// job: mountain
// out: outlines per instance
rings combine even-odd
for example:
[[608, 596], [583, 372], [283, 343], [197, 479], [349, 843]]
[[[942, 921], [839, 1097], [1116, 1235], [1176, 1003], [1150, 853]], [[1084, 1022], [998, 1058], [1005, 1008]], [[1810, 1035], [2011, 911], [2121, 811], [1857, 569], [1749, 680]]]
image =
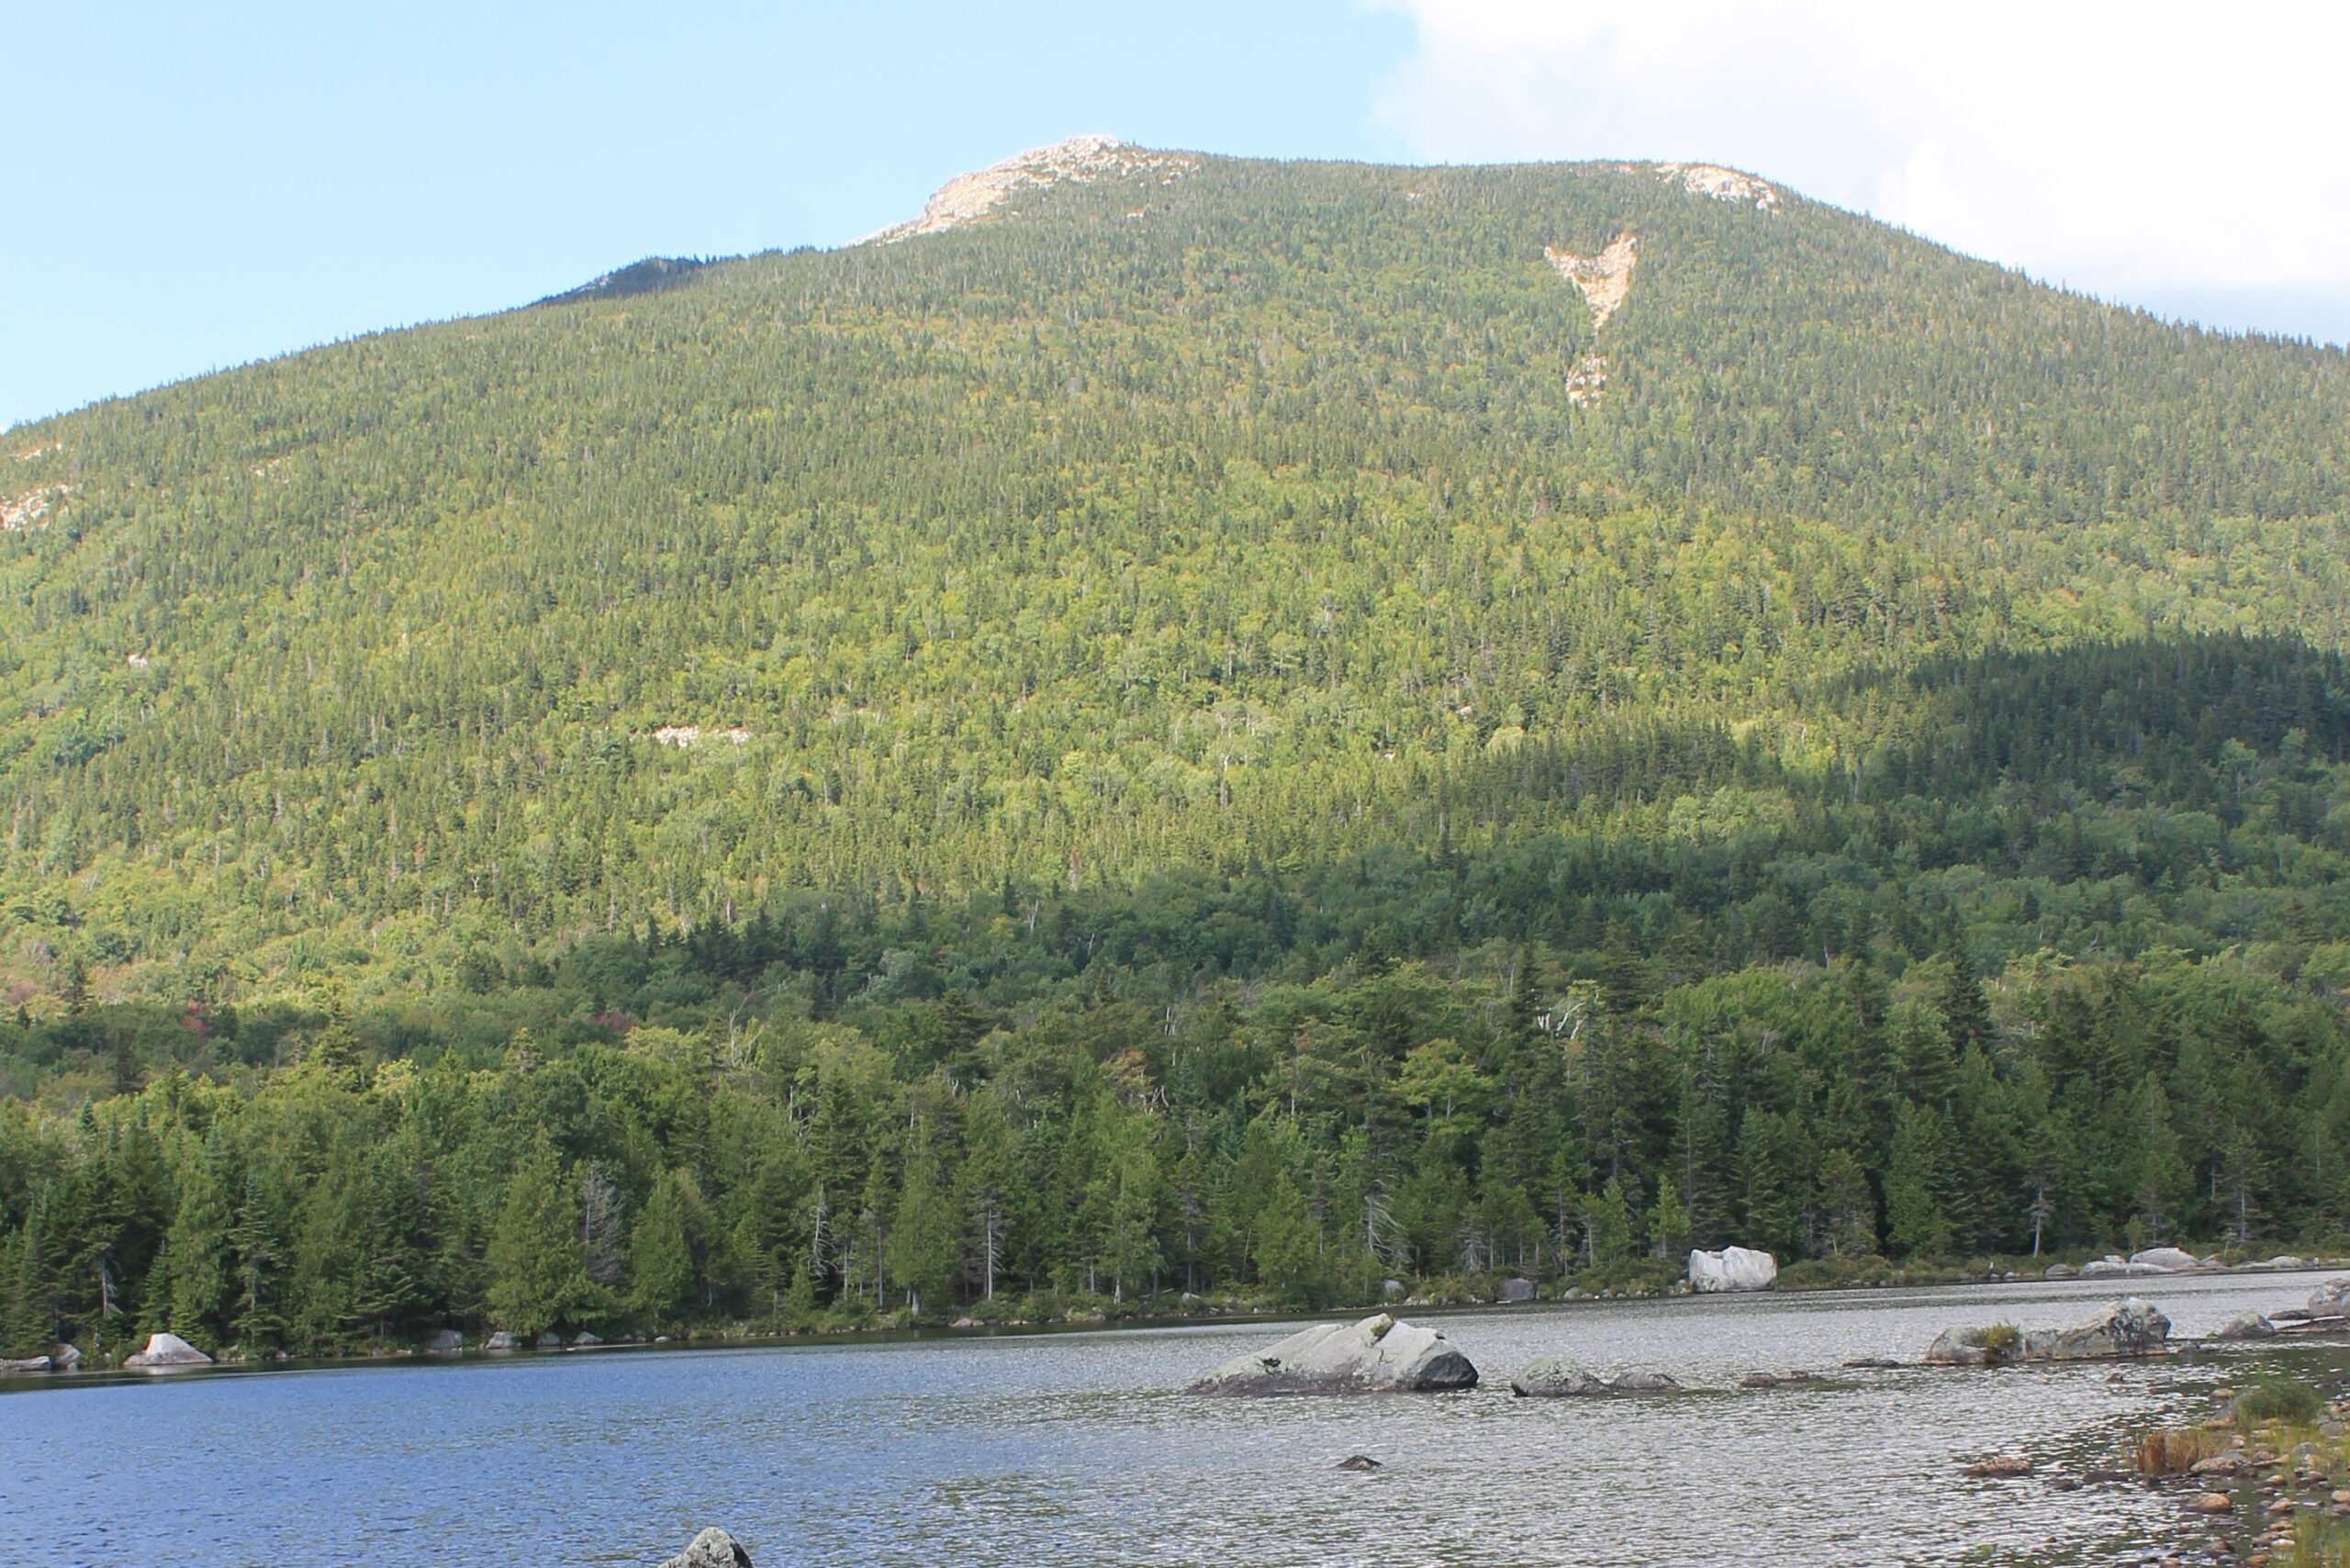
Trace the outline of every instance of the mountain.
[[1085, 139], [957, 182], [879, 242], [662, 273], [663, 288], [388, 334], [165, 388], [16, 431], [0, 572], [12, 613], [0, 781], [12, 820], [0, 897], [52, 952], [79, 937], [131, 988], [227, 969], [247, 990], [367, 954], [737, 916], [784, 885], [901, 890], [1128, 882], [1153, 870], [1324, 859], [1376, 844], [1496, 843], [1561, 820], [1547, 778], [1625, 725], [1730, 729], [1807, 769], [1843, 770], [1884, 738], [1836, 687], [1942, 659], [2174, 633], [2276, 632], [2342, 646], [2350, 364], [2339, 352], [2200, 333], [2066, 295], [1727, 170], [1614, 164], [1429, 170], [1211, 159]]
[[1595, 1289], [1661, 1288], [1688, 1242], [1765, 1245], [1814, 1283], [2143, 1245], [2342, 1247], [2350, 1142], [2350, 361], [2340, 351], [2201, 332], [2051, 289], [1735, 170], [1663, 162], [1420, 169], [1225, 159], [1084, 137], [949, 183], [912, 219], [846, 249], [632, 267], [527, 309], [350, 342], [17, 429], [0, 455], [0, 1341], [37, 1350], [118, 1316], [243, 1352], [410, 1342], [440, 1325], [633, 1329], [1124, 1311], [1182, 1288], [1256, 1307], [1377, 1299], [1390, 1276], [1457, 1300], [1511, 1272]]

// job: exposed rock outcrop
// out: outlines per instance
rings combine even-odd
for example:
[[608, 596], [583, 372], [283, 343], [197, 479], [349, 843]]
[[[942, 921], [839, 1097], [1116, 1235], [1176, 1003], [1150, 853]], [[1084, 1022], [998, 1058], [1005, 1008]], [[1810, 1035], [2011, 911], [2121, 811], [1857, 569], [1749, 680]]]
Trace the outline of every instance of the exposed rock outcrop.
[[159, 1331], [152, 1334], [143, 1350], [125, 1359], [124, 1367], [150, 1371], [168, 1370], [211, 1364], [212, 1358], [174, 1334]]
[[1778, 1270], [1774, 1257], [1767, 1252], [1733, 1246], [1718, 1252], [1699, 1250], [1690, 1253], [1687, 1267], [1687, 1281], [1694, 1290], [1704, 1293], [1765, 1290], [1775, 1284]]
[[1317, 1394], [1386, 1392], [1441, 1392], [1471, 1388], [1478, 1382], [1478, 1372], [1462, 1353], [1434, 1330], [1396, 1320], [1383, 1313], [1350, 1324], [1317, 1324], [1261, 1350], [1233, 1358], [1188, 1387], [1187, 1393], [1219, 1395]]
[[945, 230], [988, 217], [1022, 192], [1064, 183], [1091, 183], [1104, 179], [1151, 175], [1167, 184], [1198, 167], [1199, 161], [1190, 154], [1147, 151], [1106, 135], [1084, 135], [1026, 151], [987, 168], [956, 176], [934, 192], [916, 218], [881, 230], [859, 243], [890, 243]]
[[660, 1568], [753, 1568], [752, 1560], [744, 1547], [723, 1529], [710, 1528], [699, 1532], [684, 1551], [664, 1562]]
[[1545, 256], [1555, 270], [1576, 286], [1587, 301], [1595, 335], [1627, 300], [1638, 252], [1637, 238], [1627, 231], [1613, 238], [1597, 254], [1585, 256], [1545, 246]]
[[1677, 1394], [1684, 1391], [1682, 1384], [1665, 1373], [1651, 1371], [1613, 1369], [1596, 1373], [1558, 1355], [1539, 1357], [1511, 1381], [1512, 1394], [1521, 1397], [1606, 1397]]

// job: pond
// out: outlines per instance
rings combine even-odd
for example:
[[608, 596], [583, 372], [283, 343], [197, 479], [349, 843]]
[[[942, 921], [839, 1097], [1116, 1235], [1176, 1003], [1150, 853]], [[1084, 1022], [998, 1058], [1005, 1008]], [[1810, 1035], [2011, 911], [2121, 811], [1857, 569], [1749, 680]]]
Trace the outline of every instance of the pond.
[[[1737, 1390], [1746, 1372], [1829, 1370], [1855, 1356], [1914, 1358], [1950, 1322], [2070, 1323], [2119, 1294], [2110, 1282], [2076, 1282], [1539, 1305], [1427, 1316], [1483, 1371], [1484, 1385], [1467, 1394], [1256, 1401], [1187, 1398], [1181, 1385], [1224, 1359], [1290, 1331], [1261, 1323], [677, 1350], [658, 1349], [122, 1378], [13, 1380], [0, 1407], [0, 1540], [20, 1562], [227, 1568], [297, 1563], [657, 1563], [705, 1523], [731, 1529], [763, 1568], [787, 1563], [1059, 1566], [1077, 1563], [1782, 1564], [2110, 1561], [2176, 1540], [2177, 1500], [2131, 1486], [1964, 1480], [1958, 1462], [2004, 1448], [2071, 1471], [2121, 1462], [2129, 1433], [2155, 1416], [2199, 1412], [2238, 1359], [2018, 1369], [1841, 1372], [1824, 1388]], [[1665, 1372], [1702, 1391], [1663, 1400], [1513, 1400], [1510, 1372], [1548, 1351]], [[2299, 1305], [2322, 1275], [2130, 1281], [2190, 1336], [2244, 1311]], [[1335, 1468], [1357, 1452], [1383, 1463], [1367, 1474]], [[2267, 1360], [2334, 1355], [2312, 1347], [2261, 1352]]]

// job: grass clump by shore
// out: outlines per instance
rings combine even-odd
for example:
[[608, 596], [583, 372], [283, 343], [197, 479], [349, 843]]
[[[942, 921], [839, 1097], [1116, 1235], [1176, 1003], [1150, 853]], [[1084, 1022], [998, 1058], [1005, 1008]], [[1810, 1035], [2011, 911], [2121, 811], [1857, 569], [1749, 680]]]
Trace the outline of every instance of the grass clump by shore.
[[2315, 1425], [2324, 1415], [2324, 1402], [2316, 1390], [2293, 1378], [2278, 1376], [2262, 1379], [2236, 1398], [2231, 1412], [2238, 1425], [2248, 1427], [2271, 1422], [2281, 1422], [2297, 1427]]

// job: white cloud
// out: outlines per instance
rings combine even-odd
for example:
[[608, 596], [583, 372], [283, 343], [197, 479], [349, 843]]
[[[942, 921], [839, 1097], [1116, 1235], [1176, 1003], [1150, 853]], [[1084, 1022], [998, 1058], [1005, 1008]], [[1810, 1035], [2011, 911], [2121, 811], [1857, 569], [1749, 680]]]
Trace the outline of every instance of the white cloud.
[[1965, 6], [1897, 0], [1367, 0], [1413, 20], [1417, 47], [1381, 92], [1380, 117], [1419, 156], [1448, 161], [1613, 157], [1704, 160], [1749, 168], [1825, 201], [1870, 211], [1940, 241], [2102, 295], [2143, 302], [2201, 301], [2206, 316], [2260, 315], [2264, 297], [2327, 320], [2256, 322], [2338, 338], [2350, 312], [2350, 6], [2248, 0], [2234, 6], [1981, 0]]

